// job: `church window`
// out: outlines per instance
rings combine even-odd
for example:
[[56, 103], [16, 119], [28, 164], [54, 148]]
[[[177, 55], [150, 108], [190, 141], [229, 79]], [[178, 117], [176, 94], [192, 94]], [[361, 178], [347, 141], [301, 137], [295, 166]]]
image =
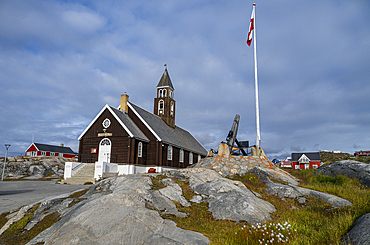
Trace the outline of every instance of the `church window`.
[[170, 89], [169, 93], [169, 97], [172, 98], [173, 98], [173, 93]]
[[168, 160], [172, 160], [172, 156], [173, 152], [172, 146], [168, 146], [168, 154], [167, 158]]
[[189, 154], [189, 164], [193, 164], [193, 154], [191, 151]]
[[179, 158], [179, 162], [183, 163], [184, 161], [184, 152], [182, 148], [180, 151]]
[[138, 145], [138, 157], [142, 157], [142, 149], [143, 147], [142, 142], [139, 142]]
[[163, 97], [166, 97], [166, 89], [163, 89]]
[[174, 103], [175, 102], [171, 101], [171, 108], [170, 106], [171, 110], [170, 113], [171, 111], [171, 116], [173, 116], [174, 110]]
[[161, 115], [159, 114], [164, 114], [164, 101], [162, 100], [159, 101], [158, 110], [158, 114]]
[[159, 96], [157, 97], [162, 97], [162, 89], [160, 89], [159, 92]]

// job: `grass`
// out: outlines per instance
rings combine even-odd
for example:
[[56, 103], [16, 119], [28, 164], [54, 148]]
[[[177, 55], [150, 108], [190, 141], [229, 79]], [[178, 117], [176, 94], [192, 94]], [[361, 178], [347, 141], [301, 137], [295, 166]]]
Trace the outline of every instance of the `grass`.
[[[236, 222], [225, 220], [215, 220], [208, 210], [208, 203], [203, 202], [199, 204], [194, 203], [189, 207], [183, 207], [176, 201], [177, 208], [181, 212], [188, 213], [188, 218], [180, 218], [170, 215], [163, 216], [169, 218], [175, 221], [179, 227], [199, 232], [205, 235], [211, 240], [211, 244], [337, 244], [341, 244], [341, 238], [351, 229], [355, 219], [362, 215], [370, 212], [370, 189], [364, 187], [355, 180], [343, 176], [333, 177], [335, 178], [313, 174], [314, 170], [291, 171], [291, 173], [301, 180], [301, 186], [335, 195], [343, 198], [353, 203], [353, 206], [334, 209], [330, 204], [310, 196], [306, 196], [306, 202], [303, 204], [299, 203], [297, 199], [286, 198], [282, 199], [276, 196], [267, 195], [265, 192], [266, 185], [261, 182], [259, 178], [251, 174], [244, 176], [236, 176], [230, 179], [239, 180], [251, 190], [260, 193], [263, 199], [271, 203], [276, 207], [277, 211], [271, 214], [271, 220], [263, 224], [259, 224], [251, 226], [245, 222]], [[195, 194], [190, 189], [187, 181], [173, 180], [182, 187], [184, 197], [189, 201]], [[157, 176], [155, 181], [159, 182], [155, 187], [164, 186], [159, 180], [166, 177]], [[288, 238], [288, 240], [282, 243], [282, 240]]]

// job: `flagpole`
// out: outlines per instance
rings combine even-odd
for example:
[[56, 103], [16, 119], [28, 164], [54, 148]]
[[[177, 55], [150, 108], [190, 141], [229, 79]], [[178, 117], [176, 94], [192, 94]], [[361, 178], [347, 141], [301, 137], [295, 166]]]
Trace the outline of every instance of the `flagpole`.
[[[259, 153], [260, 151], [259, 150], [261, 146], [260, 131], [259, 111], [259, 107], [258, 90], [257, 68], [257, 62], [256, 43], [256, 17], [254, 17], [254, 29], [253, 33], [254, 45], [254, 61], [255, 81], [255, 90], [256, 110], [256, 122], [257, 136], [256, 143], [258, 155], [260, 155]], [[255, 9], [256, 3], [253, 3], [253, 9], [255, 15]]]

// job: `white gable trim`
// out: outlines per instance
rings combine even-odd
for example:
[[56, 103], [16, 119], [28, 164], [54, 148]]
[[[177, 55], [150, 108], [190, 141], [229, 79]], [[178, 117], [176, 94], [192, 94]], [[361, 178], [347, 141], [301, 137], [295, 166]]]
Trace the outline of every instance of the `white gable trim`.
[[128, 129], [112, 110], [108, 104], [106, 104], [93, 120], [91, 122], [88, 126], [82, 133], [78, 138], [80, 141], [85, 134], [96, 121], [105, 110], [106, 109], [110, 110], [109, 111], [120, 124], [129, 135], [130, 137], [134, 137], [133, 136], [132, 132]]
[[312, 161], [304, 154], [302, 154], [300, 158], [299, 157], [298, 162], [302, 161], [304, 159], [309, 159], [307, 160]]
[[134, 113], [141, 121], [150, 131], [156, 138], [158, 141], [162, 141], [162, 140], [156, 133], [148, 124], [139, 114], [133, 107], [129, 102], [127, 103], [130, 108]]
[[24, 151], [26, 152], [30, 149], [32, 145], [34, 145], [38, 152], [39, 151], [40, 151], [37, 146], [33, 143]]

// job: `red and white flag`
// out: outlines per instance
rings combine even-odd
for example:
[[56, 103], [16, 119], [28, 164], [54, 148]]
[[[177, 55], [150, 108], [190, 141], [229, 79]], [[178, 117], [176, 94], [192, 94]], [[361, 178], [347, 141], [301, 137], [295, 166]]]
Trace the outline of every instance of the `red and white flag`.
[[249, 30], [248, 35], [246, 41], [247, 45], [250, 46], [252, 41], [253, 33], [254, 29], [255, 17], [255, 8], [253, 8], [251, 16]]

